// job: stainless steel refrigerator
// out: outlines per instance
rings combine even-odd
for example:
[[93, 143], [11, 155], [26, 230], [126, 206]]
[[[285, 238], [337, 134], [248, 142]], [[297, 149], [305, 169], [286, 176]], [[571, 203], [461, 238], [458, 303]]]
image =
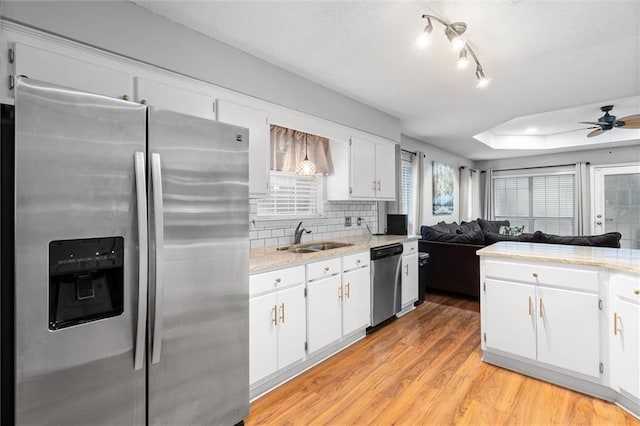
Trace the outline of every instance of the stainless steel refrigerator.
[[15, 87], [14, 324], [14, 399], [15, 424], [84, 425], [231, 425], [241, 422], [248, 413], [248, 130], [216, 122], [21, 78]]

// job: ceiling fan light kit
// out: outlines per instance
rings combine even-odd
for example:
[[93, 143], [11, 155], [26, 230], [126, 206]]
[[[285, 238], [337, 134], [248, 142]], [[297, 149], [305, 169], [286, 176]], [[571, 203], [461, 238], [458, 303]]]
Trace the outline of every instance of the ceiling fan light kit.
[[433, 30], [433, 26], [432, 21], [435, 21], [444, 26], [444, 32], [452, 47], [455, 51], [459, 52], [459, 58], [456, 63], [457, 69], [464, 69], [468, 67], [469, 63], [468, 53], [476, 64], [476, 77], [478, 81], [476, 87], [481, 88], [487, 86], [490, 80], [485, 75], [482, 67], [475, 53], [469, 45], [467, 41], [462, 37], [467, 28], [466, 23], [460, 22], [448, 23], [440, 18], [426, 14], [421, 17], [427, 20], [427, 24], [422, 32], [418, 36], [416, 40], [416, 45], [421, 48], [426, 47], [429, 43], [430, 35]]
[[595, 126], [586, 128], [587, 129], [596, 129], [587, 134], [587, 137], [593, 137], [601, 134], [614, 128], [623, 128], [636, 129], [640, 128], [640, 114], [630, 115], [617, 120], [615, 115], [610, 115], [609, 112], [613, 109], [614, 105], [606, 105], [599, 108], [605, 114], [597, 120], [599, 121], [579, 122], [582, 124], [591, 124]]

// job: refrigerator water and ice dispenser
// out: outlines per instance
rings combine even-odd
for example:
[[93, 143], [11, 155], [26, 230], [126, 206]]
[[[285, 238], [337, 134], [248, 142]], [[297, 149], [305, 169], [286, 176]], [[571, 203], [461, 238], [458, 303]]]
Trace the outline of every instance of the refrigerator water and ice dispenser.
[[123, 311], [123, 295], [124, 273], [123, 266], [124, 242], [122, 237], [84, 239], [51, 241], [49, 245], [49, 330], [56, 330], [96, 320], [120, 315]]

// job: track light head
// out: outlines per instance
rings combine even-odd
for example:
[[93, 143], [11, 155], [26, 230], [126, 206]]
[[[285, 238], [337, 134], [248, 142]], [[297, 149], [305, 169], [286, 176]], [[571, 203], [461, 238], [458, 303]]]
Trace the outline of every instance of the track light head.
[[476, 69], [476, 76], [478, 80], [476, 88], [481, 88], [485, 87], [489, 84], [490, 80], [485, 75], [481, 66], [478, 65]]
[[464, 48], [460, 51], [459, 56], [459, 58], [456, 64], [457, 68], [460, 69], [466, 69], [469, 65], [469, 60], [467, 56], [467, 50], [468, 49]]
[[418, 36], [416, 40], [416, 45], [420, 48], [424, 48], [429, 44], [430, 36], [431, 33], [433, 29], [433, 26], [430, 18], [427, 18], [427, 24], [424, 29]]
[[459, 51], [466, 46], [466, 39], [462, 38], [462, 34], [466, 31], [466, 23], [457, 22], [449, 25], [445, 27], [445, 34], [449, 40], [453, 49], [456, 51]]

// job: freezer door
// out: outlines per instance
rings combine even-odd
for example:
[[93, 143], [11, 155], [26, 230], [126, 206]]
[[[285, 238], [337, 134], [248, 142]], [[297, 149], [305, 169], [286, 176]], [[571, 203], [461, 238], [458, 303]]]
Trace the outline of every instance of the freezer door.
[[145, 149], [146, 113], [144, 106], [21, 78], [16, 84], [15, 209], [15, 360], [16, 366], [15, 409], [16, 425], [145, 425], [145, 369], [134, 370], [134, 343], [136, 336], [139, 261], [136, 192], [145, 188], [136, 188], [134, 176], [134, 156], [139, 151], [143, 161]]
[[[151, 191], [150, 196], [150, 298], [148, 404], [148, 423], [155, 425], [232, 425], [242, 420], [248, 413], [249, 402], [248, 277], [248, 130], [208, 120], [150, 108], [149, 113], [148, 135]], [[161, 200], [156, 196], [162, 187]]]

